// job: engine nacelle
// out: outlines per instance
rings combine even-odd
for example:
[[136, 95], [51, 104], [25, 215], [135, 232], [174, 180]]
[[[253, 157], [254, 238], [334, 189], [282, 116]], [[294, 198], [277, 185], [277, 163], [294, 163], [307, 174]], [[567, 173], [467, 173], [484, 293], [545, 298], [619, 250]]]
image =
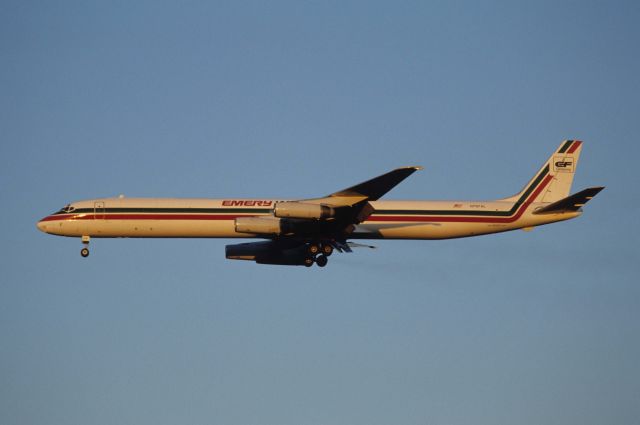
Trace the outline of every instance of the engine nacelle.
[[305, 245], [301, 245], [297, 243], [289, 245], [285, 243], [280, 243], [273, 241], [264, 241], [262, 242], [254, 242], [231, 245], [227, 245], [225, 248], [227, 259], [243, 260], [254, 261], [260, 264], [289, 265], [304, 265], [307, 257]]
[[279, 202], [274, 205], [274, 217], [307, 219], [325, 219], [335, 217], [335, 211], [332, 207], [325, 205], [291, 201], [289, 202]]
[[264, 217], [239, 217], [235, 219], [235, 231], [241, 233], [249, 233], [270, 236], [278, 236], [298, 234], [299, 235], [310, 235], [320, 233], [323, 222], [317, 220], [303, 219], [283, 219], [270, 216]]
[[235, 220], [235, 232], [274, 235], [279, 235], [282, 233], [281, 222], [281, 218], [271, 217], [237, 217]]

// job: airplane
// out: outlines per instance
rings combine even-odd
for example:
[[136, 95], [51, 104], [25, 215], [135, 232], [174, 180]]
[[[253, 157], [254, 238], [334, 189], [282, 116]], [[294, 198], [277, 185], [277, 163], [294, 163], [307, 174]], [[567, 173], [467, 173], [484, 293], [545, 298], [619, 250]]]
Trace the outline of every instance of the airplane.
[[247, 260], [260, 264], [316, 266], [325, 267], [333, 251], [352, 252], [352, 247], [365, 246], [350, 240], [374, 239], [417, 239], [430, 240], [469, 237], [521, 229], [528, 231], [538, 226], [580, 217], [584, 205], [605, 187], [591, 187], [569, 195], [583, 143], [577, 140], [565, 140], [520, 192], [508, 198], [486, 201], [464, 201], [379, 200], [389, 191], [421, 167], [413, 166], [398, 168], [374, 178], [323, 197], [297, 200], [247, 199], [128, 198], [123, 196], [88, 200], [71, 203], [37, 222], [38, 229], [49, 234], [81, 238], [83, 245], [81, 256], [88, 257], [90, 238], [259, 238], [263, 241], [226, 245], [226, 259]]

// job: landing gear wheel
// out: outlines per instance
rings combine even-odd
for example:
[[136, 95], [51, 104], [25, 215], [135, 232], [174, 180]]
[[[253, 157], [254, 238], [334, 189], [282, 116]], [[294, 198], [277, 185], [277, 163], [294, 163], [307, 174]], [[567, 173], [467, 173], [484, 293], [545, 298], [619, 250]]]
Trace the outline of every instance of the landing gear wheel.
[[305, 267], [310, 267], [312, 266], [314, 262], [314, 258], [312, 257], [306, 257], [303, 264], [304, 264]]
[[81, 239], [83, 246], [81, 250], [81, 256], [85, 258], [89, 256], [89, 249], [88, 249], [90, 241], [90, 236], [86, 235], [83, 235]]
[[314, 256], [319, 253], [320, 249], [319, 245], [314, 243], [310, 243], [307, 247], [307, 252], [312, 256]]
[[328, 258], [324, 255], [319, 255], [315, 260], [316, 264], [320, 267], [324, 267], [326, 266], [328, 262]]
[[332, 245], [328, 244], [323, 244], [321, 249], [322, 253], [323, 254], [327, 257], [331, 255], [332, 254], [334, 249]]

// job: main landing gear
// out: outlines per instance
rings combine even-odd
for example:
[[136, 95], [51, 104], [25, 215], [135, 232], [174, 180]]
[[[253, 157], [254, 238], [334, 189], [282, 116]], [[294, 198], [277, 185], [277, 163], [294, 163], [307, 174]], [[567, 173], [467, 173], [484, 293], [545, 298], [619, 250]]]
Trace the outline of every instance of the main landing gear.
[[328, 262], [328, 257], [327, 259], [326, 255], [322, 254], [322, 255], [317, 256], [315, 260], [317, 265], [320, 267], [324, 267], [326, 266]]
[[90, 240], [90, 237], [88, 236], [82, 236], [82, 243], [84, 246], [81, 250], [80, 252], [82, 257], [86, 258], [87, 257], [89, 256], [90, 252], [88, 248]]
[[334, 249], [332, 244], [328, 243], [312, 242], [307, 245], [307, 256], [304, 261], [304, 265], [307, 267], [311, 267], [314, 262], [320, 267], [325, 267], [328, 262], [328, 257], [332, 254]]

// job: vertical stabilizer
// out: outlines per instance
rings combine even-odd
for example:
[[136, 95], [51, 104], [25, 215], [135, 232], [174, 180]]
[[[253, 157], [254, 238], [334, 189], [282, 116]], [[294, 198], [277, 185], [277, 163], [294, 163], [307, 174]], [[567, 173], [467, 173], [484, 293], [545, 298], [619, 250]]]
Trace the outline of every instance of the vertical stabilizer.
[[542, 202], [549, 203], [561, 200], [569, 195], [574, 176], [582, 147], [582, 142], [575, 140], [565, 140], [551, 156], [538, 172], [527, 184], [520, 193], [504, 200], [506, 201], [515, 201], [527, 199], [530, 202]]

